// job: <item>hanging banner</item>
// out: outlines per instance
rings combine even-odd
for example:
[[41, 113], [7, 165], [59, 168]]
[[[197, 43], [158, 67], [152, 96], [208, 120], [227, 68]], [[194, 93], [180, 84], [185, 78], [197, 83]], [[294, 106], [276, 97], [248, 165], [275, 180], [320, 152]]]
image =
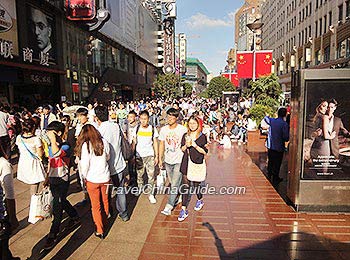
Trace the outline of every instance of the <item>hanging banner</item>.
[[255, 53], [256, 57], [256, 63], [255, 70], [256, 78], [258, 78], [261, 76], [266, 76], [271, 74], [272, 65], [273, 51], [271, 50], [264, 50], [260, 51], [256, 51]]
[[166, 74], [171, 74], [175, 73], [175, 52], [174, 47], [175, 49], [174, 38], [175, 38], [174, 31], [174, 20], [172, 19], [166, 19], [164, 22], [164, 41], [163, 45], [164, 51], [164, 63], [163, 72]]
[[179, 35], [179, 58], [180, 56], [179, 62], [180, 72], [181, 74], [185, 74], [186, 72], [186, 67], [187, 49], [187, 44], [186, 35], [182, 33], [180, 34]]

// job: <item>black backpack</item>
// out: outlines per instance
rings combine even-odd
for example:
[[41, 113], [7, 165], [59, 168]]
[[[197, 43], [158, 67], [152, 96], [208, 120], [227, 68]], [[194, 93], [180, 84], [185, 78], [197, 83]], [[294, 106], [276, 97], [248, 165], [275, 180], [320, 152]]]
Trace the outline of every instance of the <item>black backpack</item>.
[[129, 160], [133, 158], [134, 154], [131, 145], [125, 137], [121, 130], [120, 126], [119, 128], [119, 132], [121, 143], [121, 149], [122, 155], [125, 160]]

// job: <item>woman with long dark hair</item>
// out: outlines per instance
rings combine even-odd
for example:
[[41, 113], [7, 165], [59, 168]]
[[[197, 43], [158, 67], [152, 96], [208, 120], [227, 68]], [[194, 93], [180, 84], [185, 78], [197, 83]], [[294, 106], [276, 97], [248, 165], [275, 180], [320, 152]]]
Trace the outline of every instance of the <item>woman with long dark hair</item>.
[[98, 130], [94, 126], [87, 124], [82, 129], [77, 141], [75, 153], [79, 158], [81, 167], [80, 172], [82, 181], [86, 186], [91, 202], [92, 214], [96, 229], [95, 236], [103, 239], [105, 235], [105, 229], [107, 222], [107, 218], [109, 214], [108, 194], [107, 190], [110, 179], [110, 172], [108, 164], [108, 161], [110, 157], [110, 150], [108, 142], [104, 140]]
[[188, 216], [188, 212], [187, 208], [189, 204], [191, 198], [191, 194], [195, 191], [198, 199], [194, 208], [195, 211], [199, 211], [203, 207], [204, 203], [202, 199], [202, 195], [200, 191], [200, 186], [201, 182], [205, 180], [206, 176], [206, 165], [204, 157], [208, 152], [208, 149], [206, 148], [207, 142], [206, 136], [202, 133], [200, 125], [200, 121], [196, 116], [191, 116], [188, 120], [187, 126], [189, 131], [183, 136], [181, 144], [181, 148], [184, 153], [182, 161], [180, 170], [183, 176], [182, 181], [182, 208], [178, 217], [178, 221], [184, 221]]

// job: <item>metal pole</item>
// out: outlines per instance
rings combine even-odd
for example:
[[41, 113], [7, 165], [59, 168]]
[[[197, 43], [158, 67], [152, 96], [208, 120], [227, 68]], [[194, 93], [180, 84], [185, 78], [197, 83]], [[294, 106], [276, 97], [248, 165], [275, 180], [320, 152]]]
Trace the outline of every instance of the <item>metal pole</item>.
[[252, 80], [255, 81], [256, 79], [255, 75], [256, 69], [256, 53], [255, 55], [256, 47], [256, 41], [255, 43], [256, 39], [255, 39], [256, 37], [255, 30], [253, 30], [253, 76]]

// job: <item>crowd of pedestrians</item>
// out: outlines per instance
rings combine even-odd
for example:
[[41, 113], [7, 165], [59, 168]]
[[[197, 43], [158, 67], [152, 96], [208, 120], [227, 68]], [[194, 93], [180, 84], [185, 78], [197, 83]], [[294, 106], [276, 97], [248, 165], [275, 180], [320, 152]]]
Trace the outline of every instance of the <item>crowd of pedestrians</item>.
[[[19, 226], [16, 218], [12, 168], [10, 163], [14, 163], [14, 158], [18, 155], [17, 179], [29, 186], [30, 195], [37, 194], [44, 188], [49, 187], [53, 196], [53, 220], [44, 248], [49, 250], [55, 246], [63, 217], [63, 211], [67, 212], [71, 226], [79, 224], [80, 220], [77, 209], [67, 200], [68, 188], [76, 175], [77, 185], [82, 189], [82, 200], [78, 205], [90, 204], [95, 228], [95, 236], [103, 239], [106, 235], [106, 227], [111, 213], [111, 193], [108, 189], [111, 185], [120, 190], [116, 197], [116, 208], [121, 221], [129, 221], [125, 186], [137, 186], [140, 194], [145, 186], [153, 191], [147, 196], [151, 204], [157, 203], [155, 185], [156, 176], [162, 168], [166, 170], [167, 178], [172, 188], [176, 188], [180, 192], [168, 194], [168, 201], [161, 213], [169, 216], [178, 203], [182, 205], [177, 221], [184, 221], [189, 215], [188, 207], [193, 190], [197, 197], [194, 210], [199, 212], [205, 204], [199, 188], [207, 178], [206, 159], [209, 144], [215, 142], [222, 148], [230, 148], [234, 141], [241, 145], [247, 142], [247, 131], [256, 127], [249, 116], [249, 109], [252, 105], [251, 100], [242, 99], [232, 104], [221, 104], [217, 99], [185, 98], [178, 100], [152, 100], [122, 103], [111, 102], [105, 105], [96, 103], [84, 106], [72, 106], [66, 102], [55, 106], [45, 105], [32, 112], [24, 108], [16, 109], [0, 106], [0, 169], [2, 182], [0, 195], [5, 194], [7, 220], [10, 225], [8, 235]], [[133, 155], [129, 159], [123, 156], [123, 142], [128, 143]], [[0, 202], [0, 219], [5, 219], [2, 213], [4, 209]], [[191, 189], [182, 190], [184, 183]]]

